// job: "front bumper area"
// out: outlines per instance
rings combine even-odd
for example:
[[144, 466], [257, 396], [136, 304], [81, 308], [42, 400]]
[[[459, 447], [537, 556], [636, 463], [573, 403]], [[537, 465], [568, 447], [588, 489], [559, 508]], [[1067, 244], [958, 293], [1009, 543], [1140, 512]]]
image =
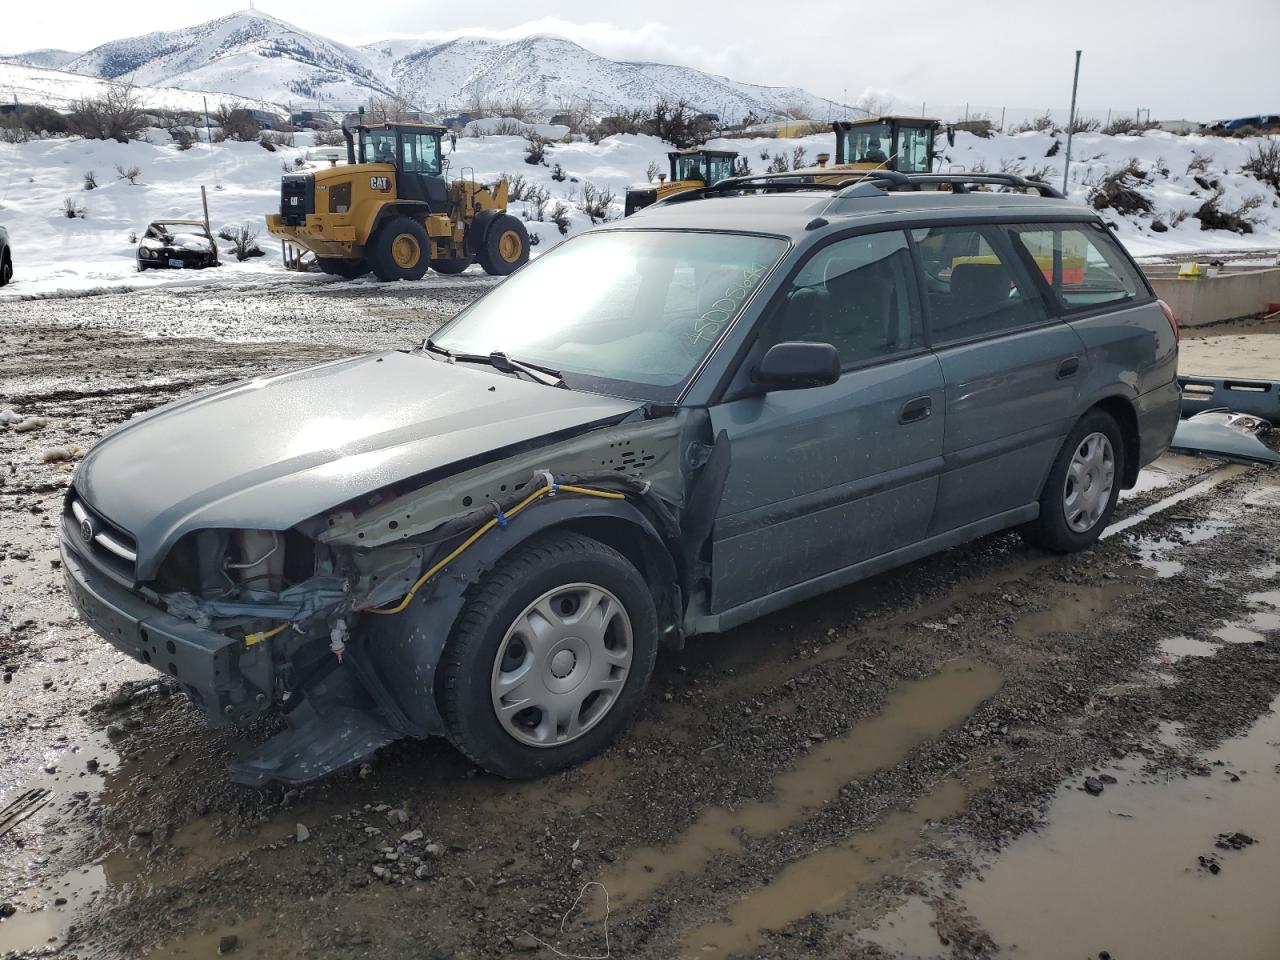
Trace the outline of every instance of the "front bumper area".
[[136, 660], [160, 670], [178, 681], [205, 711], [211, 727], [224, 726], [265, 711], [272, 703], [272, 662], [265, 644], [246, 649], [242, 642], [167, 614], [99, 571], [63, 536], [59, 543], [67, 593], [80, 616], [110, 644]]
[[320, 256], [351, 258], [359, 254], [356, 240], [356, 231], [353, 225], [335, 224], [327, 221], [325, 217], [314, 214], [307, 214], [303, 223], [297, 225], [287, 224], [279, 214], [268, 214], [266, 218], [268, 233], [275, 238], [293, 243]]

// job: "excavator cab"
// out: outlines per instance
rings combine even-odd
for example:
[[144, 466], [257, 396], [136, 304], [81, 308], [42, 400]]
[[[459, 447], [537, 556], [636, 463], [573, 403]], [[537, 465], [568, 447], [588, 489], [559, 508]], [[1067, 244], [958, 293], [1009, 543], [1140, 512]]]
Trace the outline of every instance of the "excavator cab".
[[668, 156], [670, 172], [669, 179], [660, 178], [659, 184], [646, 183], [629, 187], [626, 193], [624, 213], [628, 215], [669, 196], [689, 190], [712, 185], [733, 176], [738, 153], [733, 151], [692, 148], [670, 152]]

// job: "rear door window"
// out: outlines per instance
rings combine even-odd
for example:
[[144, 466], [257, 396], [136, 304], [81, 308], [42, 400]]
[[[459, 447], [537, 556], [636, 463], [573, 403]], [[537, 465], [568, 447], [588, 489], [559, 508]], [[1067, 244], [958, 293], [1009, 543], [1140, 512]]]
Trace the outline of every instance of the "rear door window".
[[1004, 228], [993, 225], [959, 225], [917, 229], [914, 234], [921, 258], [929, 303], [930, 323], [934, 345], [997, 335], [1047, 322], [1050, 316], [1032, 279], [1021, 267], [1011, 239]]
[[1068, 311], [1133, 300], [1145, 294], [1145, 286], [1132, 264], [1102, 227], [1091, 223], [1075, 224], [1029, 224], [1012, 227], [1015, 241], [1020, 244], [1049, 284], [1057, 298]]

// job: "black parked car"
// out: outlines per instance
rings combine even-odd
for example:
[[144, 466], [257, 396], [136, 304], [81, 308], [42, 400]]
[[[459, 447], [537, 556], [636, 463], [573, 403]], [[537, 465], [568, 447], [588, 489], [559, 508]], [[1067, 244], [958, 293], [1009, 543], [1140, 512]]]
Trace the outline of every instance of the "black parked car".
[[136, 258], [139, 272], [149, 268], [201, 268], [215, 266], [219, 263], [217, 246], [206, 224], [200, 220], [160, 220], [149, 225], [137, 247]]
[[13, 271], [12, 260], [7, 230], [0, 225], [0, 286], [6, 285], [12, 278]]

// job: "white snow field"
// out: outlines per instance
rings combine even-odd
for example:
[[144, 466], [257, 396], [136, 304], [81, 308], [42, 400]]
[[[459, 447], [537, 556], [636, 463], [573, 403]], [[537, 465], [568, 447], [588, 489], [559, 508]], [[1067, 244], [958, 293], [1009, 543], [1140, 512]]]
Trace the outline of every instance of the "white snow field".
[[[0, 290], [0, 298], [44, 297], [173, 284], [234, 285], [287, 282], [328, 283], [341, 282], [318, 274], [292, 274], [282, 267], [279, 244], [266, 235], [263, 215], [277, 209], [282, 163], [290, 166], [311, 143], [311, 134], [296, 134], [297, 146], [269, 152], [256, 143], [201, 144], [181, 152], [163, 130], [151, 130], [148, 142], [118, 143], [59, 138], [0, 145], [0, 223], [9, 229], [15, 264], [14, 282]], [[1138, 257], [1209, 251], [1229, 252], [1280, 248], [1280, 196], [1239, 169], [1262, 138], [1237, 140], [1150, 131], [1140, 137], [1087, 134], [1074, 138], [1069, 198], [1083, 204], [1093, 183], [1135, 157], [1148, 176], [1137, 186], [1155, 205], [1152, 215], [1123, 216], [1102, 212], [1131, 252]], [[649, 136], [613, 136], [596, 145], [584, 142], [550, 144], [544, 166], [524, 163], [525, 140], [512, 136], [460, 137], [450, 160], [449, 177], [468, 175], [487, 182], [504, 173], [521, 176], [550, 195], [540, 223], [530, 203], [514, 202], [513, 212], [528, 219], [536, 257], [564, 238], [549, 216], [558, 201], [567, 206], [569, 237], [593, 226], [579, 206], [586, 184], [615, 192], [612, 217], [620, 217], [626, 184], [642, 182], [651, 161], [666, 171], [669, 145]], [[258, 230], [265, 256], [237, 264], [222, 241], [223, 265], [215, 269], [136, 272], [131, 232], [139, 235], [152, 219], [201, 216], [200, 185], [207, 186], [212, 229], [247, 223]], [[962, 132], [943, 152], [943, 169], [1041, 171], [1054, 186], [1061, 186], [1062, 154], [1046, 158], [1055, 137], [1042, 132], [981, 139]], [[1171, 226], [1175, 212], [1194, 214], [1208, 194], [1187, 170], [1196, 156], [1207, 157], [1201, 177], [1222, 185], [1224, 205], [1232, 209], [1248, 196], [1263, 195], [1253, 234], [1203, 229], [1193, 215]], [[795, 139], [737, 139], [712, 141], [711, 146], [738, 149], [758, 174], [767, 165], [760, 152], [787, 153], [802, 145], [811, 163], [819, 152], [834, 152], [831, 133]], [[141, 168], [136, 185], [118, 177], [116, 166]], [[83, 218], [64, 215], [67, 198], [84, 210]], [[100, 187], [84, 191], [85, 172], [93, 170]], [[1164, 234], [1150, 229], [1155, 218], [1170, 226]], [[556, 164], [565, 172], [564, 181], [552, 179]]]

